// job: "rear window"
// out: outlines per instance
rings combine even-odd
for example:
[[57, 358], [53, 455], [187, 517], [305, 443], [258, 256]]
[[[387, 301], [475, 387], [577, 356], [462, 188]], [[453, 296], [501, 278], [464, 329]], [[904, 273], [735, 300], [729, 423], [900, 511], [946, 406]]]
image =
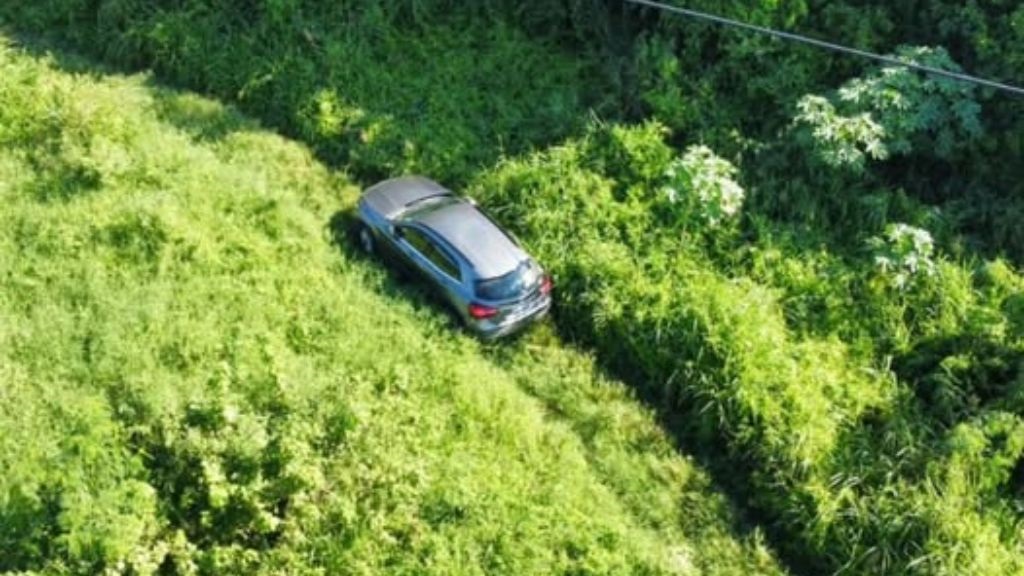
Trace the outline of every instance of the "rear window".
[[520, 297], [537, 286], [541, 278], [539, 266], [531, 260], [525, 260], [513, 271], [499, 277], [476, 281], [476, 296], [486, 300], [505, 300]]

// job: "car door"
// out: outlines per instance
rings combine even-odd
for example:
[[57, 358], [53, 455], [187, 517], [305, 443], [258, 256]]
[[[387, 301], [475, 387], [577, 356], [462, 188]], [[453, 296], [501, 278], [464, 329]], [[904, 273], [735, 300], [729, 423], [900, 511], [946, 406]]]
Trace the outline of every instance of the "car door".
[[414, 226], [402, 225], [397, 229], [399, 246], [403, 252], [409, 266], [413, 269], [441, 296], [448, 302], [456, 306], [460, 304], [459, 292], [463, 282], [461, 269], [457, 260], [450, 255], [447, 250], [427, 233]]

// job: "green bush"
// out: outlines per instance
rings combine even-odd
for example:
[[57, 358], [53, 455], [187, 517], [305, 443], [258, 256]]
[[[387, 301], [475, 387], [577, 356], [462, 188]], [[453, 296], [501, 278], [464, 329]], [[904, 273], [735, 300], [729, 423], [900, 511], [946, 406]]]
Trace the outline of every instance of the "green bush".
[[[843, 85], [831, 101], [818, 96], [805, 96], [797, 105], [801, 112], [795, 119], [798, 126], [806, 125], [811, 131], [809, 152], [820, 154], [828, 165], [848, 166], [863, 172], [865, 156], [875, 159], [885, 159], [892, 155], [906, 155], [918, 150], [945, 160], [976, 143], [983, 135], [980, 117], [980, 106], [976, 100], [973, 86], [946, 78], [925, 76], [905, 68], [890, 66], [862, 78], [856, 78]], [[914, 48], [904, 47], [892, 58], [957, 73], [962, 71], [943, 49]]]

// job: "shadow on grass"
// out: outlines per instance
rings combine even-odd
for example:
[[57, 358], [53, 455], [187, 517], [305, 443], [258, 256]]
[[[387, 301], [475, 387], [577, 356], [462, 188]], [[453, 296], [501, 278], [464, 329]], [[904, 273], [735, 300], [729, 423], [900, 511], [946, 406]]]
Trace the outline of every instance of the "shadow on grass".
[[195, 140], [203, 142], [217, 141], [237, 132], [261, 130], [260, 124], [244, 116], [234, 108], [191, 93], [184, 93], [161, 86], [150, 78], [149, 85], [151, 94], [155, 101], [157, 115], [161, 120], [177, 127]]
[[0, 550], [4, 550], [0, 557], [0, 571], [7, 573], [31, 572], [44, 569], [45, 563], [44, 559], [51, 554], [50, 547], [55, 534], [60, 533], [59, 520], [61, 508], [59, 490], [52, 486], [42, 486], [36, 495], [29, 495], [15, 489], [5, 494], [6, 500], [0, 508]]
[[[493, 346], [486, 351], [487, 357], [499, 367], [510, 370], [521, 358], [517, 356], [523, 348], [536, 345], [539, 338], [541, 346], [556, 346], [570, 349], [580, 354], [594, 357], [598, 376], [605, 379], [624, 383], [630, 391], [630, 397], [649, 410], [677, 453], [692, 457], [714, 482], [715, 490], [724, 494], [729, 502], [730, 515], [734, 521], [730, 527], [733, 535], [742, 538], [750, 538], [758, 528], [762, 529], [774, 551], [791, 550], [792, 544], [786, 540], [785, 534], [772, 529], [771, 515], [757, 507], [749, 496], [751, 487], [747, 479], [756, 471], [753, 466], [737, 465], [736, 458], [725, 458], [729, 448], [723, 439], [715, 435], [696, 435], [687, 415], [680, 409], [676, 399], [666, 395], [664, 390], [658, 389], [633, 370], [630, 361], [597, 354], [597, 349], [584, 338], [578, 338], [566, 332], [565, 327], [568, 323], [561, 317], [568, 312], [558, 308], [557, 293], [550, 317], [545, 320], [547, 328], [526, 333], [517, 341], [504, 342], [502, 346]], [[815, 567], [787, 553], [783, 559], [791, 573], [820, 573]]]
[[[584, 127], [588, 109], [597, 108], [610, 117], [618, 108], [607, 78], [599, 72], [606, 63], [582, 57], [508, 24], [474, 20], [461, 13], [432, 17], [430, 25], [405, 29], [361, 20], [371, 18], [357, 10], [328, 29], [315, 19], [300, 18], [298, 37], [292, 28], [273, 25], [244, 27], [223, 26], [238, 15], [216, 7], [205, 14], [184, 16], [184, 7], [155, 12], [128, 7], [120, 28], [95, 23], [88, 7], [69, 9], [69, 21], [41, 27], [48, 17], [29, 7], [0, 10], [0, 18], [24, 29], [14, 38], [37, 55], [52, 47], [60, 51], [52, 57], [60, 68], [77, 73], [136, 72], [141, 59], [148, 59], [162, 81], [224, 99], [282, 134], [305, 141], [325, 165], [344, 169], [366, 183], [387, 176], [411, 172], [425, 173], [456, 187], [506, 154], [516, 154], [572, 136]], [[238, 117], [221, 124], [186, 97], [184, 102], [171, 97], [160, 112], [200, 138], [215, 138], [239, 126]], [[74, 47], [121, 67], [111, 70], [85, 64], [81, 58], [69, 57], [61, 32], [72, 32]], [[113, 51], [106, 44], [138, 44], [132, 54]]]

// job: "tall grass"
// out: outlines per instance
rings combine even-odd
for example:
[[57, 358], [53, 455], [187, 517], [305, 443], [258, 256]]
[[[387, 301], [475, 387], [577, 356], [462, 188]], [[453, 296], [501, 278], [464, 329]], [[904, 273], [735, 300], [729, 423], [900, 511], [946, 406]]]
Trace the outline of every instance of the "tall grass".
[[[613, 12], [596, 2], [480, 3], [458, 12], [447, 2], [321, 3], [263, 3], [248, 11], [229, 1], [178, 4], [49, 2], [5, 6], [3, 12], [23, 30], [52, 35], [121, 65], [153, 67], [161, 77], [231, 100], [275, 128], [306, 140], [319, 156], [367, 183], [385, 174], [420, 170], [452, 184], [466, 183], [558, 273], [558, 332], [594, 348], [603, 365], [630, 379], [690, 446], [700, 449], [758, 517], [790, 562], [812, 573], [1021, 573], [1020, 506], [1022, 329], [1018, 202], [992, 202], [1001, 190], [1019, 191], [1019, 139], [1012, 129], [993, 137], [992, 126], [1015, 123], [1016, 104], [997, 104], [980, 94], [986, 136], [951, 158], [940, 158], [925, 144], [909, 156], [844, 173], [812, 160], [819, 151], [796, 140], [795, 106], [808, 92], [826, 94], [861, 68], [773, 43], [633, 11], [619, 25], [644, 31], [638, 38], [609, 36]], [[783, 27], [833, 22], [851, 43], [887, 50], [911, 27], [922, 40], [944, 39], [985, 66], [1011, 75], [1018, 67], [1011, 18], [998, 7], [931, 2], [927, 11], [835, 0], [811, 11], [805, 2], [704, 7]], [[49, 144], [18, 159], [36, 171], [29, 189], [38, 202], [64, 202], [102, 190], [110, 167], [91, 160], [92, 143], [69, 142], [45, 122], [32, 128]], [[102, 233], [116, 254], [162, 254], [171, 236], [138, 210]], [[567, 407], [561, 388], [534, 383], [524, 365], [498, 358], [521, 384], [566, 416], [589, 448], [608, 445], [593, 428], [605, 420]], [[669, 517], [624, 492], [639, 464], [627, 450], [610, 459], [585, 455], [632, 513], [660, 526]], [[217, 141], [251, 130], [238, 122], [206, 121], [203, 106], [177, 101], [156, 108], [195, 139]], [[670, 136], [657, 126], [584, 128], [590, 107], [598, 118], [647, 113], [676, 129]], [[276, 230], [274, 211], [232, 207], [228, 214], [243, 214], [263, 229]], [[726, 197], [745, 202], [737, 216], [704, 202]], [[931, 117], [927, 105], [917, 109], [938, 132], [948, 127], [949, 114]], [[578, 44], [554, 29], [588, 30], [596, 32]], [[292, 333], [299, 342], [320, 342], [316, 328]], [[601, 61], [593, 52], [608, 48], [627, 56]], [[1001, 253], [1010, 261], [984, 260], [977, 253]], [[908, 248], [901, 238], [933, 238]], [[695, 143], [712, 144], [718, 157]]]
[[[404, 171], [426, 172], [449, 182], [460, 182], [504, 153], [519, 153], [537, 144], [557, 140], [582, 127], [587, 108], [612, 103], [606, 90], [589, 88], [588, 76], [597, 79], [593, 63], [551, 48], [551, 41], [534, 41], [502, 15], [508, 12], [533, 9], [502, 2], [453, 5], [447, 2], [272, 2], [253, 5], [220, 0], [181, 7], [129, 2], [107, 2], [98, 8], [88, 3], [56, 1], [33, 5], [9, 6], [2, 10], [23, 30], [53, 36], [55, 22], [70, 23], [74, 31], [63, 28], [58, 41], [73, 41], [78, 48], [128, 68], [151, 67], [165, 80], [231, 101], [270, 127], [306, 140], [321, 159], [367, 181]], [[553, 16], [563, 10], [537, 12]]]
[[[845, 262], [840, 269], [858, 280], [827, 286], [828, 277], [802, 278], [798, 259], [785, 256], [771, 268], [776, 290], [751, 280], [728, 252], [777, 253], [780, 248], [747, 243], [727, 226], [711, 227], [698, 208], [676, 212], [666, 188], [678, 180], [656, 124], [633, 128], [597, 127], [588, 137], [521, 159], [505, 162], [473, 184], [472, 193], [486, 202], [555, 272], [561, 294], [558, 323], [569, 334], [596, 347], [602, 359], [641, 388], [669, 413], [680, 413], [678, 434], [708, 446], [712, 458], [744, 473], [737, 489], [748, 493], [749, 502], [791, 538], [778, 540], [788, 559], [812, 572], [891, 573], [1019, 573], [1023, 542], [1017, 533], [1019, 496], [1013, 487], [1024, 453], [1016, 397], [1021, 367], [1022, 340], [1004, 332], [1006, 297], [1018, 293], [1021, 279], [1005, 263], [993, 262], [977, 273], [947, 260], [912, 287], [892, 288], [871, 262]], [[784, 289], [794, 296], [821, 293], [843, 326], [869, 325], [870, 337], [853, 339], [853, 347], [825, 329], [800, 333], [790, 328]], [[902, 351], [894, 371], [883, 364], [894, 347]], [[697, 184], [673, 192], [698, 198]], [[850, 304], [840, 300], [844, 290], [853, 291]]]
[[620, 383], [603, 375], [591, 358], [560, 346], [543, 328], [532, 340], [489, 352], [418, 295], [333, 243], [332, 223], [357, 193], [345, 176], [327, 170], [308, 150], [269, 133], [229, 108], [195, 96], [153, 87], [148, 78], [69, 73], [5, 47], [0, 53], [0, 265], [0, 559], [0, 571], [64, 574], [221, 574], [254, 573], [365, 574], [740, 574], [781, 572], [758, 535], [735, 536], [740, 521], [700, 468], [682, 455]]

